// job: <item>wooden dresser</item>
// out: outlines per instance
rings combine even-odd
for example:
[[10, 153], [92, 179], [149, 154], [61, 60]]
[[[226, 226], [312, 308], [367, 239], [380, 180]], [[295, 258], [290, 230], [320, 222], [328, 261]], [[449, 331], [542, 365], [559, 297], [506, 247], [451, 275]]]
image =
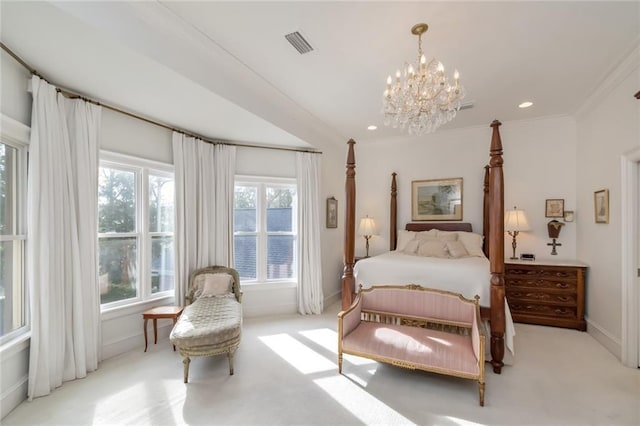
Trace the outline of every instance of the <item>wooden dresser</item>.
[[505, 260], [505, 280], [506, 296], [513, 319], [516, 322], [563, 327], [586, 331], [586, 323], [584, 319], [585, 295], [585, 282], [587, 265], [576, 261], [563, 261], [549, 260], [531, 261]]

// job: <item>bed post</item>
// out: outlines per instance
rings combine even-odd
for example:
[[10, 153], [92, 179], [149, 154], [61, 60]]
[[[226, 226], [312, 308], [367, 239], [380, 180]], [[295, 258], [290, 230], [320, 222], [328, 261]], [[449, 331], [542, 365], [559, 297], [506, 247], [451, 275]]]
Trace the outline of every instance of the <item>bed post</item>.
[[342, 278], [342, 309], [345, 310], [351, 305], [352, 299], [352, 294], [355, 288], [355, 279], [353, 273], [353, 268], [355, 261], [354, 255], [355, 235], [355, 201], [356, 197], [355, 172], [355, 160], [354, 147], [355, 141], [351, 138], [348, 142], [348, 153], [346, 167], [346, 177], [345, 190], [346, 194], [345, 201], [345, 221], [344, 260], [344, 266]]
[[490, 252], [490, 239], [489, 235], [490, 223], [490, 219], [489, 215], [490, 209], [489, 181], [489, 172], [490, 168], [488, 164], [484, 168], [483, 198], [483, 251], [486, 257], [489, 258]]
[[396, 250], [397, 236], [397, 187], [396, 178], [397, 174], [393, 171], [392, 176], [391, 190], [390, 209], [390, 251]]
[[490, 252], [491, 292], [491, 314], [490, 318], [492, 367], [495, 373], [500, 374], [503, 365], [504, 351], [505, 317], [504, 242], [504, 185], [502, 149], [502, 144], [498, 128], [501, 124], [498, 120], [494, 120], [491, 125], [493, 129], [490, 152], [490, 171], [489, 184], [490, 206], [489, 246]]

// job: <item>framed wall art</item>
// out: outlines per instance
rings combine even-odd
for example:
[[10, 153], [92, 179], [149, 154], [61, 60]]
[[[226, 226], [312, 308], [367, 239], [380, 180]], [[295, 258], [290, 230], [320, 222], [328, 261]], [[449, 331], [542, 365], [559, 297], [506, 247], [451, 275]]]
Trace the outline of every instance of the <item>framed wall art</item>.
[[337, 228], [338, 224], [338, 211], [337, 213], [338, 205], [338, 200], [334, 197], [328, 197], [326, 203], [326, 228]]
[[450, 178], [446, 179], [440, 179], [412, 181], [412, 221], [455, 221], [463, 219], [463, 178]]
[[609, 224], [609, 189], [602, 189], [604, 190], [595, 191], [594, 194], [595, 223], [602, 223]]
[[545, 206], [545, 217], [556, 218], [564, 218], [564, 199], [547, 199]]

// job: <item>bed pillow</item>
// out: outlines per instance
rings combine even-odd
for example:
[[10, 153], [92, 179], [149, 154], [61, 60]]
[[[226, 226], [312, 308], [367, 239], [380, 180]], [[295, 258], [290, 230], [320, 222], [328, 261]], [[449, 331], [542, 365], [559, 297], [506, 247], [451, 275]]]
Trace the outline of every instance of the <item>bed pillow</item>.
[[399, 251], [404, 251], [406, 244], [410, 241], [414, 239], [416, 232], [403, 230], [398, 230], [397, 239], [396, 250]]
[[438, 230], [436, 229], [432, 229], [428, 231], [424, 231], [416, 232], [415, 238], [420, 240], [435, 239], [437, 238], [438, 234]]
[[406, 243], [404, 250], [402, 252], [406, 254], [408, 254], [415, 255], [418, 249], [418, 248], [421, 241], [422, 240], [414, 239]]
[[224, 273], [215, 273], [213, 274], [205, 274], [204, 279], [202, 290], [201, 297], [205, 297], [220, 296], [225, 295], [231, 292], [232, 279], [233, 279], [231, 275]]
[[428, 257], [447, 258], [448, 254], [446, 248], [445, 242], [437, 239], [427, 239], [421, 241], [418, 248], [417, 254], [421, 256]]
[[452, 241], [457, 241], [458, 239], [458, 235], [456, 232], [440, 231], [439, 231], [437, 235], [437, 238], [441, 241], [447, 242]]
[[459, 258], [468, 257], [469, 254], [464, 245], [461, 241], [446, 241], [446, 247], [450, 257], [453, 258]]
[[484, 253], [482, 249], [483, 241], [483, 236], [479, 234], [471, 232], [457, 231], [458, 239], [465, 247], [470, 256], [479, 257], [485, 257]]

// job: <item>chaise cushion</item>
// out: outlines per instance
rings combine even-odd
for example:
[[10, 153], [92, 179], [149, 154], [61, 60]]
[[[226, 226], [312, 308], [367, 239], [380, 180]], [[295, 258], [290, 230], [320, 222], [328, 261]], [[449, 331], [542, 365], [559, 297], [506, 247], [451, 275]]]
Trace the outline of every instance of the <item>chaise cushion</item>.
[[170, 337], [171, 342], [179, 348], [189, 350], [200, 348], [216, 349], [224, 347], [235, 341], [239, 342], [241, 333], [242, 317], [241, 305], [232, 294], [222, 297], [201, 297], [192, 304], [186, 307], [172, 331]]

